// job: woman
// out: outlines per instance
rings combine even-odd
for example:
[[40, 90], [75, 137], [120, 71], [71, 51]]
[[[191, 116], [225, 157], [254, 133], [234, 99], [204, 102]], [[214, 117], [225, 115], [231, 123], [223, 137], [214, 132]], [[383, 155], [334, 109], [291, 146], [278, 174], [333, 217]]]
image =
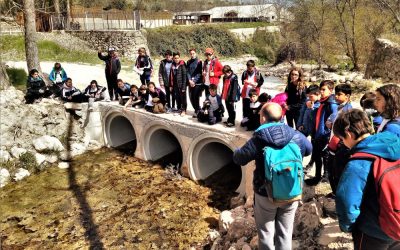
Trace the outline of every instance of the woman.
[[288, 78], [287, 86], [286, 87], [285, 92], [289, 96], [287, 97], [285, 109], [286, 109], [286, 118], [288, 126], [294, 128], [295, 124], [296, 124], [300, 114], [300, 110], [302, 105], [306, 99], [306, 95], [305, 91], [306, 87], [305, 83], [303, 80], [303, 71], [299, 68], [293, 68], [290, 72]]

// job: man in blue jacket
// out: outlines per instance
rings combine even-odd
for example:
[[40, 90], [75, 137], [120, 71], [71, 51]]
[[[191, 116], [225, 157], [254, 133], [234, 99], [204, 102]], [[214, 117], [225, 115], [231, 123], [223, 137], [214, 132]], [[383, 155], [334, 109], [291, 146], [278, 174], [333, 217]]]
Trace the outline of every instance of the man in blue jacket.
[[[373, 161], [366, 159], [352, 159], [347, 164], [338, 184], [336, 195], [336, 208], [339, 220], [339, 224], [342, 231], [352, 233], [354, 244], [354, 249], [370, 250], [391, 249], [400, 249], [400, 243], [393, 240], [383, 231], [379, 223], [379, 212], [380, 206], [378, 201], [374, 178], [372, 172]], [[347, 112], [341, 113], [335, 121], [333, 129], [334, 134], [340, 138], [347, 147], [351, 149], [351, 153], [361, 152], [375, 155], [390, 161], [400, 160], [400, 139], [389, 132], [383, 132], [375, 135], [371, 135], [373, 129], [367, 114], [359, 110], [354, 109]], [[389, 175], [395, 172], [388, 172]]]
[[263, 147], [270, 146], [277, 148], [282, 148], [291, 141], [295, 142], [299, 146], [302, 156], [310, 155], [312, 149], [312, 145], [303, 134], [280, 122], [282, 115], [282, 109], [280, 105], [275, 103], [267, 103], [262, 108], [260, 112], [260, 124], [274, 123], [274, 125], [265, 128], [261, 127], [255, 131], [252, 138], [241, 148], [235, 151], [233, 157], [234, 162], [239, 165], [245, 165], [250, 161], [255, 160], [256, 166], [253, 177], [253, 185], [255, 194], [254, 201], [254, 213], [259, 239], [259, 249], [291, 249], [293, 225], [295, 213], [298, 205], [298, 201], [290, 203], [276, 204], [270, 201], [267, 197], [267, 192], [265, 187]]

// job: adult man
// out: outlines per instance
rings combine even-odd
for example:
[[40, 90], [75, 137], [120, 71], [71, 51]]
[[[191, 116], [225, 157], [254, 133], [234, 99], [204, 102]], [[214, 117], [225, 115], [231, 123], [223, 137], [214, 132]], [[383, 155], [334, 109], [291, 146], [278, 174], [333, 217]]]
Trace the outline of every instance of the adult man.
[[202, 91], [202, 62], [201, 60], [197, 58], [197, 54], [195, 49], [193, 48], [189, 50], [189, 52], [191, 57], [192, 58], [187, 61], [187, 72], [189, 84], [189, 94], [190, 100], [195, 112], [192, 118], [196, 118], [198, 113], [200, 109], [200, 98]]
[[111, 100], [114, 100], [114, 92], [116, 91], [117, 87], [117, 83], [118, 75], [121, 69], [121, 66], [120, 61], [115, 51], [115, 48], [110, 47], [108, 50], [108, 54], [104, 57], [101, 50], [98, 51], [98, 55], [99, 59], [104, 60], [106, 65], [105, 70], [105, 72], [108, 89]]
[[259, 249], [263, 250], [268, 249], [291, 249], [293, 225], [295, 213], [298, 205], [298, 201], [281, 203], [275, 203], [269, 200], [266, 188], [263, 151], [264, 147], [282, 148], [292, 141], [299, 146], [302, 156], [309, 155], [312, 150], [311, 144], [304, 135], [299, 132], [280, 122], [282, 115], [282, 109], [279, 104], [273, 103], [267, 103], [262, 108], [260, 112], [260, 128], [256, 130], [252, 138], [241, 148], [236, 150], [234, 153], [233, 159], [236, 164], [243, 165], [255, 159], [256, 166], [253, 177], [253, 185], [255, 193], [254, 206], [254, 212], [259, 239]]
[[[164, 54], [164, 59], [160, 62], [159, 71], [159, 80], [160, 88], [164, 90], [166, 95], [167, 109], [170, 112], [175, 105], [175, 99], [174, 95], [171, 95], [170, 88], [169, 78], [173, 60], [172, 52], [171, 50], [167, 50]], [[172, 100], [171, 102], [171, 98], [172, 96]]]

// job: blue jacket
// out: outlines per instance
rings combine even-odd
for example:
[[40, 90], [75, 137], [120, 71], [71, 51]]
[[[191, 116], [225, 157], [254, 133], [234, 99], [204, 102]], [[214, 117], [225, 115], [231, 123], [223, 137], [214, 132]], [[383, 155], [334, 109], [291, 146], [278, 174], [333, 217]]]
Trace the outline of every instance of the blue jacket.
[[305, 102], [303, 104], [300, 110], [300, 115], [296, 126], [297, 128], [301, 126], [305, 127], [304, 128], [302, 132], [303, 134], [307, 136], [311, 134], [313, 130], [313, 127], [315, 123], [314, 119], [316, 110], [318, 109], [320, 105], [319, 101], [315, 102], [312, 108], [308, 108], [306, 104], [306, 103], [309, 99], [307, 98]]
[[[49, 75], [49, 78], [53, 83], [56, 79], [56, 75], [57, 71], [53, 68]], [[67, 75], [64, 69], [62, 67], [60, 70], [62, 81], [63, 82], [65, 82], [67, 79]]]
[[397, 118], [388, 122], [384, 127], [382, 131], [387, 131], [392, 133], [400, 137], [400, 117], [398, 118]]
[[315, 121], [313, 131], [314, 129], [314, 134], [313, 138], [329, 138], [331, 133], [331, 129], [327, 128], [325, 124], [329, 117], [330, 116], [336, 117], [337, 113], [338, 106], [336, 102], [335, 103], [335, 98], [332, 94], [329, 98], [323, 101], [320, 101], [320, 105], [319, 109], [323, 108], [322, 109], [319, 119], [318, 127], [316, 129], [316, 123], [318, 119], [317, 114], [318, 116], [318, 110], [316, 111], [315, 116]]
[[283, 147], [293, 140], [300, 148], [302, 155], [306, 156], [312, 153], [312, 145], [303, 134], [282, 123], [275, 123], [273, 126], [265, 127], [265, 124], [261, 125], [254, 133], [252, 138], [242, 147], [235, 150], [233, 157], [234, 162], [239, 165], [246, 165], [249, 161], [255, 160], [256, 166], [253, 178], [253, 183], [254, 191], [260, 195], [267, 196], [266, 192], [263, 186], [265, 182], [263, 148], [266, 146], [279, 147], [277, 148]]
[[119, 96], [121, 99], [124, 96], [130, 96], [130, 87], [131, 87], [128, 83], [124, 83], [125, 90], [121, 89], [122, 88], [117, 87], [115, 91], [118, 97]]
[[[336, 194], [336, 208], [339, 220], [339, 224], [342, 231], [349, 232], [356, 228], [366, 234], [383, 240], [389, 242], [393, 241], [380, 229], [378, 218], [379, 212], [379, 205], [376, 192], [375, 183], [371, 171], [372, 162], [368, 160], [357, 160], [355, 159], [348, 162], [339, 182]], [[378, 134], [369, 136], [360, 142], [351, 149], [351, 153], [360, 152], [369, 153], [390, 160], [396, 160], [400, 159], [400, 138], [394, 136], [388, 132], [383, 132]]]

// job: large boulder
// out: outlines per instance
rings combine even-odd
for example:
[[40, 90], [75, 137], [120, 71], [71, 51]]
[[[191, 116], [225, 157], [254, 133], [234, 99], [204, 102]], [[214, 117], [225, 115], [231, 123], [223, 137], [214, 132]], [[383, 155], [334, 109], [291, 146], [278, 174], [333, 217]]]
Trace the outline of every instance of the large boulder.
[[33, 140], [33, 145], [36, 150], [40, 152], [45, 151], [57, 151], [59, 152], [64, 150], [64, 148], [60, 140], [55, 137], [54, 137], [46, 135]]
[[386, 39], [377, 39], [374, 44], [372, 50], [371, 55], [367, 63], [365, 74], [365, 78], [381, 78], [385, 82], [400, 82], [400, 44], [391, 41]]

